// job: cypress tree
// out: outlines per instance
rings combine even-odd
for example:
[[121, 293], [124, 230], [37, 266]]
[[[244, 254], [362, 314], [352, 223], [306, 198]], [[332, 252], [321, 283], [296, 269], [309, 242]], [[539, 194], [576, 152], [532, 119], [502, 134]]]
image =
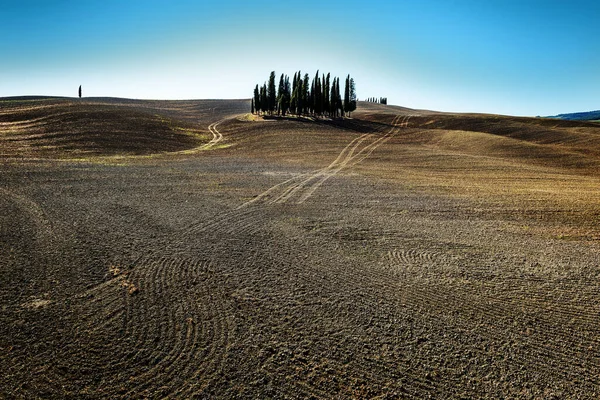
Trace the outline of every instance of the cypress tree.
[[318, 116], [321, 112], [320, 106], [321, 100], [320, 77], [318, 69], [313, 80], [313, 96], [312, 101], [313, 107], [313, 111], [316, 116]]
[[337, 91], [337, 100], [338, 108], [340, 111], [340, 115], [342, 118], [345, 114], [344, 113], [344, 104], [342, 101], [342, 95], [340, 89], [341, 88], [340, 83], [340, 78], [338, 78]]
[[336, 78], [334, 77], [333, 79], [331, 91], [330, 104], [330, 111], [332, 118], [336, 118], [337, 117], [336, 106]]
[[292, 86], [292, 91], [290, 101], [290, 112], [295, 113], [296, 109], [296, 105], [297, 99], [296, 101], [297, 92], [297, 88], [296, 90], [297, 84], [297, 75], [295, 72], [294, 74]]
[[349, 112], [350, 102], [350, 76], [348, 75], [345, 82], [344, 99], [343, 108], [344, 112]]
[[311, 94], [310, 98], [311, 112], [314, 115], [316, 115], [316, 106], [317, 88], [319, 76], [317, 70], [316, 76], [312, 78], [311, 89]]
[[349, 80], [349, 97], [348, 114], [350, 115], [351, 112], [356, 110], [357, 105], [356, 96], [356, 91], [355, 86], [354, 79], [349, 77], [349, 75], [348, 74]]
[[284, 91], [284, 74], [282, 73], [280, 77], [278, 88], [277, 97], [277, 115], [281, 115], [282, 111]]
[[300, 115], [302, 107], [302, 82], [301, 71], [298, 71], [296, 83], [294, 90], [295, 92], [295, 107], [293, 110], [294, 114], [299, 115]]
[[280, 80], [279, 84], [277, 102], [278, 100], [278, 114], [285, 116], [290, 107], [291, 99], [292, 93], [291, 95], [291, 90], [289, 78], [287, 75], [282, 74]]
[[335, 113], [336, 117], [343, 117], [343, 105], [340, 93], [340, 83], [339, 78], [338, 76], [335, 80], [336, 84], [335, 85]]
[[327, 95], [325, 74], [323, 72], [322, 74], [320, 84], [320, 103], [319, 107], [322, 115], [326, 113], [325, 103], [325, 99]]
[[336, 118], [340, 116], [340, 107], [339, 102], [340, 104], [339, 83], [339, 78], [334, 78], [333, 81], [331, 96], [331, 104], [332, 114], [334, 118]]
[[328, 73], [326, 79], [325, 78], [324, 91], [324, 105], [323, 107], [326, 112], [331, 116], [330, 102], [330, 89], [331, 91], [330, 84], [330, 73]]
[[329, 110], [329, 112], [331, 117], [334, 118], [337, 116], [335, 110], [335, 106], [336, 84], [336, 80], [334, 76], [334, 78], [331, 87]]
[[276, 104], [277, 103], [276, 96], [276, 91], [275, 82], [276, 76], [275, 71], [272, 71], [269, 78], [267, 90], [267, 94], [268, 98], [267, 103], [267, 108], [270, 114], [272, 115], [275, 110]]
[[295, 114], [297, 115], [301, 115], [303, 108], [303, 82], [302, 78], [301, 71], [298, 71], [297, 83], [296, 90], [297, 94], [296, 95], [296, 103], [297, 109], [296, 107]]
[[288, 111], [290, 107], [291, 99], [291, 88], [290, 83], [289, 76], [286, 75], [284, 79], [283, 89], [284, 91], [282, 101], [283, 110], [282, 110], [284, 117]]
[[303, 82], [302, 93], [303, 112], [305, 115], [309, 113], [310, 87], [310, 78], [308, 74], [309, 73], [305, 73]]
[[254, 114], [255, 112], [254, 102], [254, 98], [252, 98], [251, 101], [251, 114]]
[[267, 112], [269, 108], [269, 101], [267, 91], [267, 87], [266, 82], [261, 89], [261, 107], [263, 111], [263, 113]]
[[259, 114], [261, 109], [260, 104], [261, 106], [260, 99], [259, 85], [257, 84], [254, 90], [254, 96], [253, 101], [254, 107], [257, 113], [258, 114]]

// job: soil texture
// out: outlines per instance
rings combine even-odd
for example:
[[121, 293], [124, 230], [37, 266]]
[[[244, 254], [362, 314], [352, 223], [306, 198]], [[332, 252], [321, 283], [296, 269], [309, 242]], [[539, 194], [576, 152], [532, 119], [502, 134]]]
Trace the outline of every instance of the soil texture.
[[248, 115], [249, 100], [147, 101], [108, 99], [21, 98], [0, 102], [0, 398], [409, 398], [599, 398], [600, 387], [600, 124], [487, 115], [449, 114], [362, 103], [349, 119], [265, 118]]

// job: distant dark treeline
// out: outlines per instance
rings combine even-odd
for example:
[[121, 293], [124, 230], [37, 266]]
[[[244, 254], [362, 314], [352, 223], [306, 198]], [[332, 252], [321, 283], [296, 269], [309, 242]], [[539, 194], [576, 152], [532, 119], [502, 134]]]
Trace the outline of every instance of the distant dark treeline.
[[356, 109], [356, 94], [354, 80], [348, 75], [345, 82], [344, 97], [342, 101], [340, 89], [340, 79], [335, 77], [331, 78], [331, 74], [319, 76], [319, 70], [311, 81], [307, 72], [303, 78], [300, 71], [295, 73], [291, 85], [289, 77], [283, 73], [280, 77], [278, 89], [275, 84], [276, 76], [275, 71], [272, 71], [268, 81], [261, 86], [256, 85], [251, 104], [252, 113], [284, 116], [288, 114], [312, 116], [318, 117], [327, 116], [333, 118], [342, 117], [349, 114]]
[[600, 120], [600, 111], [591, 111], [589, 112], [582, 112], [566, 114], [560, 114], [556, 116], [549, 118], [557, 118], [567, 120], [576, 120], [583, 121], [596, 120]]
[[378, 98], [374, 97], [370, 97], [365, 100], [366, 102], [370, 102], [375, 103], [387, 105], [387, 97], [382, 97]]

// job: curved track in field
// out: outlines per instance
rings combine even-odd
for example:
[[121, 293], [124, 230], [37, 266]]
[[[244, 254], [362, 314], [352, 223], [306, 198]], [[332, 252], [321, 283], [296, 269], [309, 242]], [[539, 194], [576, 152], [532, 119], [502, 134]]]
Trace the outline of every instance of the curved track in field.
[[382, 136], [378, 137], [370, 133], [366, 133], [354, 139], [350, 142], [342, 150], [334, 161], [326, 167], [312, 172], [300, 175], [285, 181], [270, 188], [253, 199], [243, 204], [241, 207], [257, 202], [276, 203], [282, 203], [291, 202], [294, 197], [296, 199], [295, 203], [300, 204], [304, 202], [311, 197], [314, 192], [329, 179], [339, 173], [342, 169], [350, 167], [362, 161], [366, 158], [378, 147], [387, 141], [397, 132], [399, 127], [407, 127], [410, 116], [397, 115], [392, 122], [391, 130]]
[[[215, 229], [221, 229], [231, 234], [257, 231], [265, 221], [261, 219], [264, 209], [264, 205], [286, 203], [296, 199], [294, 203], [301, 204], [311, 197], [317, 189], [323, 185], [326, 181], [339, 173], [342, 169], [352, 167], [365, 159], [384, 143], [397, 133], [399, 128], [407, 128], [411, 115], [396, 115], [392, 122], [392, 126], [388, 132], [380, 136], [370, 133], [365, 133], [352, 140], [342, 149], [338, 155], [327, 167], [304, 174], [299, 175], [273, 186], [249, 201], [244, 203], [235, 210], [220, 214], [212, 220], [204, 223], [192, 225], [183, 230], [182, 235], [186, 237], [204, 232], [208, 232]], [[217, 142], [222, 139], [217, 139], [219, 134], [216, 128], [221, 121], [208, 126]]]
[[201, 150], [207, 150], [213, 147], [223, 140], [223, 136], [217, 128], [217, 126], [226, 120], [227, 118], [220, 120], [209, 125], [208, 128], [209, 132], [213, 135], [210, 141], [194, 149], [181, 151], [181, 153], [186, 153], [195, 152]]

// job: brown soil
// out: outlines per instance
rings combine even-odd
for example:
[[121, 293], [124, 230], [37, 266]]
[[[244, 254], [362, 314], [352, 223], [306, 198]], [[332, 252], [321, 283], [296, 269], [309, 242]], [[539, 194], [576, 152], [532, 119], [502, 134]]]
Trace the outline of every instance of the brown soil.
[[22, 99], [0, 102], [0, 357], [0, 398], [413, 398], [597, 398], [600, 394], [600, 330], [597, 319], [600, 302], [600, 175], [600, 124], [483, 115], [455, 115], [362, 103], [350, 120], [253, 120], [243, 115], [249, 108], [248, 101], [138, 101], [115, 99]]

